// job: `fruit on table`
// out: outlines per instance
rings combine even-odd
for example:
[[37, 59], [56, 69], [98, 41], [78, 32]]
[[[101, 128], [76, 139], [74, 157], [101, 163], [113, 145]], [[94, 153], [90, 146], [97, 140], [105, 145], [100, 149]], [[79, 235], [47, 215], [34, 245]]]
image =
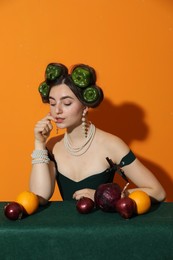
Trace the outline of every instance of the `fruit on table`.
[[130, 198], [128, 197], [123, 197], [119, 199], [116, 204], [116, 209], [117, 211], [123, 218], [128, 219], [132, 217], [135, 212], [136, 208], [135, 202]]
[[107, 184], [102, 184], [96, 189], [95, 196], [94, 200], [95, 200], [96, 207], [101, 209], [102, 210], [106, 212], [115, 212], [116, 210], [116, 205], [117, 201], [121, 198], [121, 191], [122, 191], [119, 185], [115, 183], [105, 183]]
[[76, 204], [76, 209], [77, 209], [79, 213], [84, 214], [90, 213], [94, 208], [95, 204], [93, 200], [87, 197], [83, 197], [79, 199]]
[[147, 212], [148, 212], [151, 206], [151, 200], [148, 194], [145, 192], [141, 190], [137, 190], [135, 191], [134, 191], [128, 195], [128, 197], [134, 200], [136, 205], [136, 214], [141, 215], [139, 214], [143, 214]]
[[12, 202], [8, 203], [8, 204], [4, 206], [4, 213], [7, 218], [11, 220], [16, 220], [21, 219], [24, 213], [24, 209], [23, 208], [19, 203], [15, 202]]
[[20, 193], [17, 197], [15, 201], [16, 202], [23, 206], [24, 209], [26, 214], [30, 215], [37, 211], [37, 210], [39, 206], [39, 200], [37, 196], [37, 195], [32, 192], [28, 191], [24, 191]]

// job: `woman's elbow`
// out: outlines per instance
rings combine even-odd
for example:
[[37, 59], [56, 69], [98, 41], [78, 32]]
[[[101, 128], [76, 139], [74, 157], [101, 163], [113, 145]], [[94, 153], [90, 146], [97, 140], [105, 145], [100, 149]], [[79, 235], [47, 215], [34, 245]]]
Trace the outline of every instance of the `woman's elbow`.
[[155, 194], [154, 193], [152, 197], [153, 201], [154, 202], [161, 202], [165, 201], [166, 197], [166, 192], [163, 187], [158, 190], [159, 191], [154, 192]]
[[162, 192], [160, 192], [160, 202], [165, 200], [166, 198], [166, 192], [163, 188]]

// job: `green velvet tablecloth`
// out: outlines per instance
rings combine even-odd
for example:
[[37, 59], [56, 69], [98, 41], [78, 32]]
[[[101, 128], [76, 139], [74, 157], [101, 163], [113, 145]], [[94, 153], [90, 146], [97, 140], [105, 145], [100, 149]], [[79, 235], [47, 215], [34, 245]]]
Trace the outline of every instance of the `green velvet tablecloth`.
[[97, 210], [87, 215], [79, 214], [75, 207], [75, 201], [69, 201], [67, 202], [52, 202], [46, 207], [41, 207], [36, 213], [21, 220], [11, 221], [4, 216], [3, 209], [5, 202], [0, 202], [0, 259], [5, 260], [18, 260], [29, 259], [37, 260], [41, 259], [60, 260], [79, 260], [77, 259], [86, 260], [103, 259], [110, 260], [115, 259], [120, 260], [125, 259], [141, 260], [139, 259], [152, 260], [173, 260], [173, 203], [163, 203], [157, 206], [153, 206], [149, 213], [134, 217], [130, 220], [126, 220], [120, 217], [118, 213], [107, 213]]

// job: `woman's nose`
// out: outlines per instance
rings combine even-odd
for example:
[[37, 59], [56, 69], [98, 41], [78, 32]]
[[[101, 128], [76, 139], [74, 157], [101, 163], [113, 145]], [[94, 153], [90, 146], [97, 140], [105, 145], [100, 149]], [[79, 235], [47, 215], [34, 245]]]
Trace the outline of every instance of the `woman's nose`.
[[56, 105], [56, 109], [55, 110], [57, 114], [62, 113], [62, 107], [60, 103]]

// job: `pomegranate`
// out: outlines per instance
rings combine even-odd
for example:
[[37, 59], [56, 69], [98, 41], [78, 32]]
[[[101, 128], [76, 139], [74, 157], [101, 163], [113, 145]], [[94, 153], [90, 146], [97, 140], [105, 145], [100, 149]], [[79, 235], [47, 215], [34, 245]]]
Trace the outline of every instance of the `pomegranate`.
[[87, 197], [83, 197], [79, 199], [76, 204], [76, 209], [77, 209], [79, 213], [84, 214], [90, 213], [94, 208], [95, 204], [93, 200]]
[[120, 186], [116, 183], [107, 183], [105, 184], [101, 184], [97, 189], [95, 193], [95, 199], [94, 197], [95, 203], [97, 208], [99, 208], [104, 211], [107, 212], [115, 212], [116, 210], [116, 205], [117, 201], [121, 198], [121, 190]]
[[135, 202], [131, 199], [128, 197], [123, 197], [119, 199], [116, 204], [116, 209], [117, 211], [123, 218], [128, 219], [132, 217], [135, 212]]
[[23, 208], [19, 203], [15, 202], [10, 202], [12, 203], [7, 203], [9, 204], [5, 205], [4, 209], [4, 213], [7, 218], [11, 220], [14, 220], [21, 219], [24, 213], [24, 209]]

